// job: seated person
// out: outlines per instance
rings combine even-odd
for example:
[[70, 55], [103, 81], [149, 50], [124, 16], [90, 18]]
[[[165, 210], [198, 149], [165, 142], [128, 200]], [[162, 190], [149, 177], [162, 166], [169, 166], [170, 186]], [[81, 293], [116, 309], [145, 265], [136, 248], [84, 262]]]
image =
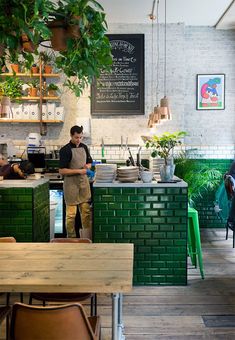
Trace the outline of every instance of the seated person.
[[224, 182], [227, 194], [228, 200], [231, 200], [231, 204], [228, 218], [227, 223], [228, 227], [232, 229], [233, 230], [235, 230], [235, 162], [234, 160], [229, 170], [224, 176]]
[[26, 178], [27, 175], [32, 174], [35, 172], [34, 167], [32, 163], [26, 160], [19, 163], [15, 163], [11, 164], [3, 160], [1, 160], [0, 163], [0, 176], [3, 176], [5, 180], [6, 179], [22, 179]]

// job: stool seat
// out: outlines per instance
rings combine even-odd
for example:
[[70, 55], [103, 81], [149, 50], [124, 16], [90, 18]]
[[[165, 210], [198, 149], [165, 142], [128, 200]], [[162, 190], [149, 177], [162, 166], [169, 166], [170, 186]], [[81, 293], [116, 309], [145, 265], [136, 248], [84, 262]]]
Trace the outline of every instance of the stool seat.
[[202, 253], [200, 236], [200, 232], [198, 215], [198, 211], [194, 208], [188, 207], [188, 253], [191, 259], [192, 265], [194, 265], [197, 269], [197, 262], [198, 262], [200, 270], [201, 278], [204, 279], [204, 273], [203, 264]]

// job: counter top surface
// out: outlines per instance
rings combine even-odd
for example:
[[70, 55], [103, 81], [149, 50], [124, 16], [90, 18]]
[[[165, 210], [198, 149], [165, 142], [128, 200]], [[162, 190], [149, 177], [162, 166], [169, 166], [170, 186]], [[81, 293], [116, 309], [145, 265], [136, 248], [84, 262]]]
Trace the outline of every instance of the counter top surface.
[[12, 180], [9, 179], [9, 180], [6, 179], [2, 181], [0, 181], [0, 189], [3, 188], [34, 188], [38, 186], [48, 182], [48, 179], [44, 179], [40, 178], [42, 179], [32, 179]]
[[[182, 180], [180, 182], [172, 183], [173, 182], [167, 183], [158, 183], [159, 180], [160, 182], [160, 178], [155, 178], [152, 182], [148, 183], [144, 183], [144, 182], [140, 180], [133, 183], [127, 183], [116, 181], [109, 183], [104, 183], [97, 182], [99, 183], [94, 182], [93, 186], [94, 188], [97, 187], [97, 188], [104, 187], [152, 187], [161, 188], [170, 187], [187, 188], [188, 186], [188, 184]], [[175, 179], [178, 179], [176, 176]]]

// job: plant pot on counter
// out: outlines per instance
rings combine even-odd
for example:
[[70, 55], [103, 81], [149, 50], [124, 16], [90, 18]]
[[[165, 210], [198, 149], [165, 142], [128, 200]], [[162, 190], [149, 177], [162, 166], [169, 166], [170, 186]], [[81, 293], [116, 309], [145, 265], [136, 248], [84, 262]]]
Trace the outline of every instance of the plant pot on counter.
[[161, 181], [166, 182], [171, 181], [173, 178], [174, 177], [175, 165], [173, 162], [174, 161], [170, 159], [168, 160], [167, 161], [167, 165], [165, 164], [160, 166], [160, 175]]

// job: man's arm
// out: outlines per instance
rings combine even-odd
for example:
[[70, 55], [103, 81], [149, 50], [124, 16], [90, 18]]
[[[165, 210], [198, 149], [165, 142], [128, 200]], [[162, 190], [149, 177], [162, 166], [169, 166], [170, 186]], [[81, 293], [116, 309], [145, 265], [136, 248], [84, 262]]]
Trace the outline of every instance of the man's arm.
[[59, 168], [59, 173], [62, 175], [74, 175], [79, 174], [83, 175], [81, 174], [86, 174], [86, 170], [85, 168], [83, 169], [73, 169], [65, 168], [61, 168], [60, 170]]

